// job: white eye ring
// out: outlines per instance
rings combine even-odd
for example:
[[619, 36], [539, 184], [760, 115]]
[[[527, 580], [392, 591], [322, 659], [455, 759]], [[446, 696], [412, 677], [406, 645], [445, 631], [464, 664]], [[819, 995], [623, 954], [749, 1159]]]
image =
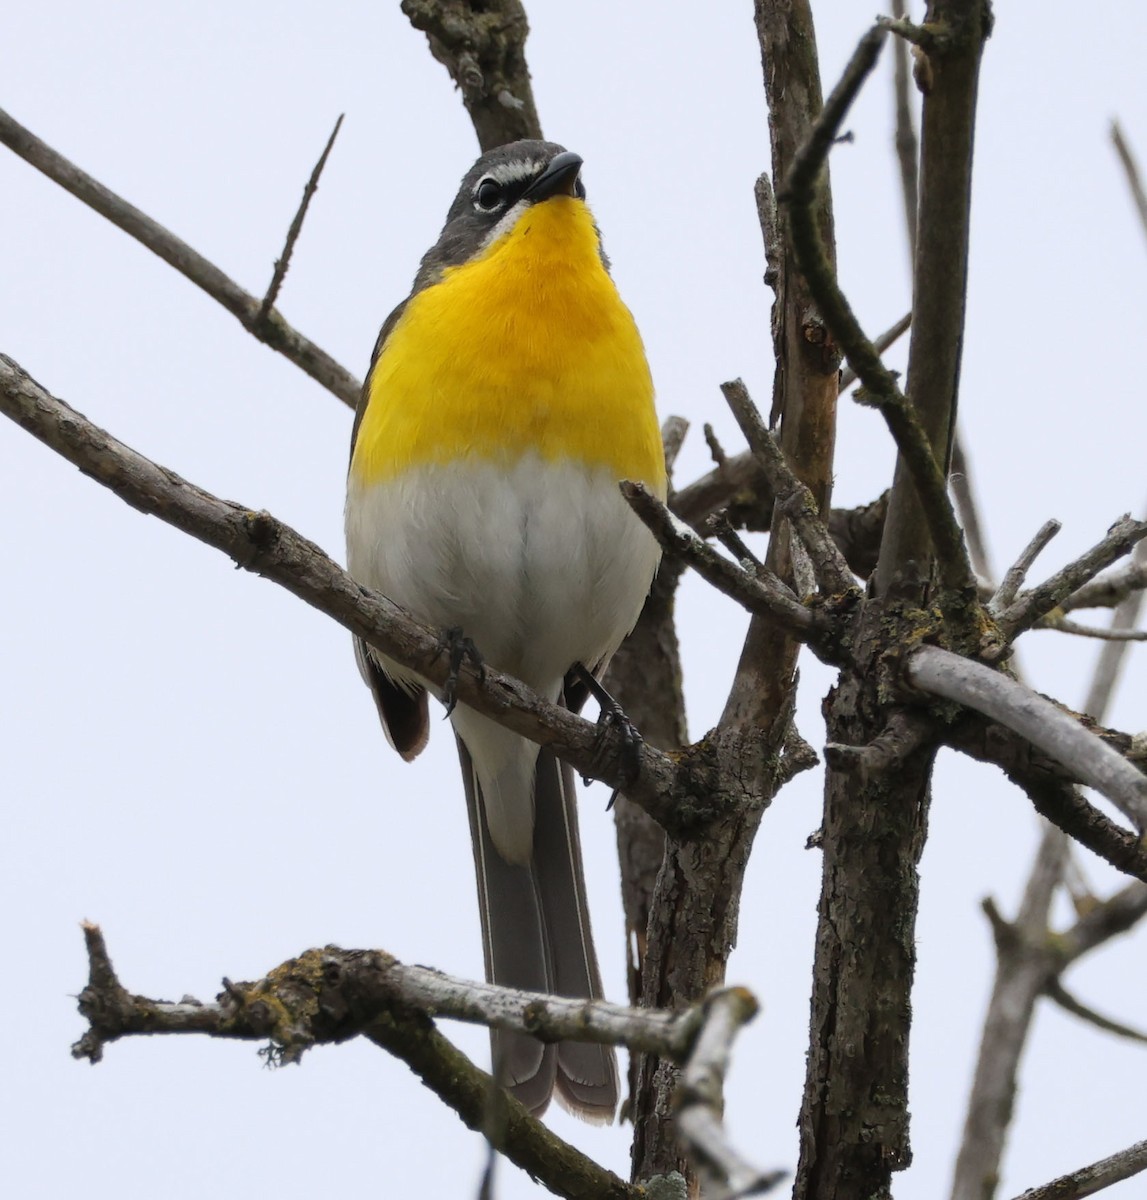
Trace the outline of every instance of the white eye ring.
[[492, 176], [485, 176], [475, 187], [473, 194], [474, 206], [481, 212], [493, 212], [501, 206], [505, 197], [505, 190], [502, 184]]

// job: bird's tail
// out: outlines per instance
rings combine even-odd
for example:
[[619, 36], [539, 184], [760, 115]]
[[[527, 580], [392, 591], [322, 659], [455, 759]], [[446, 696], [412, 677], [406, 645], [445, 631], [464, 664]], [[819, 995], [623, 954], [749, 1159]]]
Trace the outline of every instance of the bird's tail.
[[[490, 837], [478, 782], [468, 750], [458, 739], [474, 849], [487, 980], [500, 985], [576, 998], [600, 999], [601, 983], [590, 928], [578, 834], [573, 771], [545, 749], [540, 750], [534, 780], [534, 833], [532, 858], [526, 866], [509, 863], [499, 854]], [[491, 1031], [495, 1076], [536, 1116], [544, 1110], [555, 1090], [562, 1105], [589, 1122], [602, 1123], [612, 1120], [618, 1097], [618, 1074], [613, 1048], [589, 1043], [562, 1042], [547, 1045], [528, 1035], [499, 1030]]]

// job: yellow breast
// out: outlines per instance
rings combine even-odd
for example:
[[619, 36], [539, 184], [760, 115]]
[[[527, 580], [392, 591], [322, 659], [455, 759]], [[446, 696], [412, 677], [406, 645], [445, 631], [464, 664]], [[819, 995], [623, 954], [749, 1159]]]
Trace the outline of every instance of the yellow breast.
[[395, 477], [412, 466], [467, 458], [511, 462], [531, 451], [548, 460], [573, 460], [611, 468], [619, 478], [637, 479], [663, 492], [665, 471], [650, 374], [637, 328], [601, 261], [596, 230], [584, 201], [560, 195], [528, 208], [512, 230], [471, 263], [447, 269], [441, 281], [415, 294], [386, 342], [370, 376], [368, 405], [357, 434], [351, 470], [366, 485]]

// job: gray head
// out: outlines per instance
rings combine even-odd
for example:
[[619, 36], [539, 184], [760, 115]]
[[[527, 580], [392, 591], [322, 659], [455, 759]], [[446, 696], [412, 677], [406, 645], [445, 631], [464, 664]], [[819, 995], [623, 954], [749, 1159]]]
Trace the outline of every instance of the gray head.
[[464, 177], [438, 241], [423, 258], [415, 282], [415, 291], [437, 282], [444, 268], [467, 262], [513, 226], [527, 207], [559, 194], [585, 199], [585, 189], [580, 178], [581, 158], [557, 144], [538, 140], [521, 140], [498, 147], [481, 156]]

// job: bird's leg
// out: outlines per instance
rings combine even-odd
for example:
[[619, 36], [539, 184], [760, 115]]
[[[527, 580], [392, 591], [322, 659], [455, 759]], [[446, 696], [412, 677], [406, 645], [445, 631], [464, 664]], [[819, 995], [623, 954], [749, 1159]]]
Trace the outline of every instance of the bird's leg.
[[598, 703], [600, 709], [598, 721], [599, 734], [595, 754], [595, 764], [605, 753], [607, 732], [612, 727], [617, 729], [621, 738], [621, 762], [624, 780], [628, 783], [636, 779], [640, 769], [640, 750], [643, 740], [639, 732], [618, 703], [593, 674], [581, 662], [573, 664], [572, 673], [577, 676]]
[[445, 718], [449, 718], [457, 704], [456, 692], [459, 672], [465, 659], [469, 658], [478, 672], [481, 680], [485, 680], [485, 663], [473, 641], [464, 635], [461, 627], [456, 626], [445, 630], [444, 647], [449, 653], [449, 671], [443, 688], [442, 699], [446, 707]]

